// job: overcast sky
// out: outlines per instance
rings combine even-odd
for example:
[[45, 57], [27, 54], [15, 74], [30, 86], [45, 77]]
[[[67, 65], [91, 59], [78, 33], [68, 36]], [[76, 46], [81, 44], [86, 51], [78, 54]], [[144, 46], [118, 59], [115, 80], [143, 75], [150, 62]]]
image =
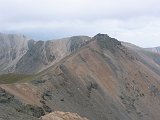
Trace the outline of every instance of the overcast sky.
[[0, 0], [0, 32], [4, 32], [21, 33], [26, 35], [35, 39], [46, 39], [59, 38], [71, 36], [76, 35], [84, 35], [93, 36], [98, 33], [105, 33], [122, 41], [126, 41], [143, 47], [160, 46], [160, 0]]

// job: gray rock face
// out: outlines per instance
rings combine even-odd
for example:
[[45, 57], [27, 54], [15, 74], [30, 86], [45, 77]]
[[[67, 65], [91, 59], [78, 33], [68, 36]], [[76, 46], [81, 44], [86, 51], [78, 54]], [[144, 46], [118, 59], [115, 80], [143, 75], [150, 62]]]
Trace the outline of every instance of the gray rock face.
[[52, 65], [79, 48], [82, 47], [85, 42], [90, 40], [90, 38], [86, 36], [75, 36], [73, 37], [56, 40], [44, 41], [39, 41], [29, 40], [25, 37], [26, 36], [9, 34], [10, 35], [4, 34], [0, 34], [0, 74], [9, 73], [28, 73], [28, 74], [32, 73], [36, 73], [41, 71], [47, 68]]
[[0, 34], [0, 72], [4, 72], [6, 73], [14, 71], [15, 65], [23, 55], [27, 52], [28, 48], [28, 41], [26, 37], [22, 35], [4, 34]]

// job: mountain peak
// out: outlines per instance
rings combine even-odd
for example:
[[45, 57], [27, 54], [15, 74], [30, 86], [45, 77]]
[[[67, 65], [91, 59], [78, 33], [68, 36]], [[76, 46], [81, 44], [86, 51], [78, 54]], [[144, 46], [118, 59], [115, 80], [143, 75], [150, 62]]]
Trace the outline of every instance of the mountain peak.
[[113, 51], [114, 51], [114, 49], [115, 47], [120, 45], [121, 47], [121, 42], [117, 40], [114, 38], [109, 37], [107, 34], [102, 34], [100, 33], [98, 34], [92, 38], [92, 39], [97, 41], [99, 45], [102, 49], [107, 49]]
[[103, 34], [99, 33], [92, 38], [109, 38], [108, 34]]

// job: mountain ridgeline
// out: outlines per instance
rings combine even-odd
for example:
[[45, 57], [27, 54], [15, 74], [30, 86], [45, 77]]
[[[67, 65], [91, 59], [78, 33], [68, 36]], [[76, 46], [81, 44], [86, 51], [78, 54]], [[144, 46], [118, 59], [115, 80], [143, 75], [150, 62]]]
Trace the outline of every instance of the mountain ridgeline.
[[146, 48], [146, 50], [147, 50], [160, 54], [160, 47], [156, 47], [152, 48]]
[[[159, 81], [160, 75], [160, 54], [131, 44], [122, 42], [110, 37], [106, 34], [98, 34], [92, 38], [85, 36], [76, 36], [57, 40], [43, 41], [38, 41], [30, 40], [23, 36], [18, 36], [13, 38], [19, 40], [19, 44], [15, 45], [20, 47], [10, 47], [16, 49], [13, 51], [18, 51], [13, 60], [10, 48], [0, 46], [0, 50], [4, 52], [1, 56], [0, 64], [0, 73], [6, 75], [0, 75], [0, 110], [6, 112], [0, 112], [0, 117], [4, 120], [6, 119], [13, 120], [21, 119], [26, 120], [30, 119], [36, 120], [40, 119], [45, 120], [61, 120], [62, 118], [65, 120], [109, 120], [159, 120], [160, 116], [159, 112], [160, 110], [160, 85]], [[8, 37], [2, 37], [0, 41], [12, 41], [12, 38]], [[12, 43], [7, 43], [8, 47]], [[62, 112], [56, 112], [58, 111], [64, 111]]]
[[22, 74], [25, 73], [31, 74], [39, 72], [47, 68], [60, 60], [82, 46], [85, 42], [86, 42], [91, 39], [90, 38], [86, 36], [76, 36], [68, 38], [60, 39], [60, 40], [40, 41], [36, 41], [27, 39], [25, 36], [20, 35], [16, 35], [10, 34], [11, 35], [1, 34], [0, 37], [0, 63], [0, 72], [1, 74], [6, 73], [18, 73]]

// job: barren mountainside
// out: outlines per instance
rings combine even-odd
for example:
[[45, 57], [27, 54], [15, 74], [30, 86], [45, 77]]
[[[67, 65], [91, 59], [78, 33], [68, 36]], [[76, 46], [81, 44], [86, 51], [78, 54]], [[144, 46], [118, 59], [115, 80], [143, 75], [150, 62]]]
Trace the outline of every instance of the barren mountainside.
[[86, 36], [76, 36], [68, 38], [60, 39], [60, 40], [40, 41], [36, 41], [27, 39], [25, 36], [12, 34], [6, 35], [8, 34], [0, 34], [0, 52], [0, 69], [1, 67], [0, 72], [1, 74], [8, 73], [19, 73], [23, 74], [24, 73], [31, 74], [39, 72], [43, 70], [57, 62], [61, 59], [82, 46], [85, 42], [90, 40], [90, 38]]
[[0, 33], [0, 72], [4, 71], [9, 72], [14, 70], [15, 66], [15, 65], [23, 55], [27, 52], [28, 48], [27, 42], [28, 44], [28, 39], [22, 35], [4, 34]]
[[[6, 112], [0, 112], [0, 116], [3, 120], [7, 119], [11, 120], [18, 119], [29, 120], [27, 119], [60, 120], [62, 119], [67, 120], [84, 120], [107, 120], [159, 120], [160, 116], [159, 112], [160, 110], [160, 86], [159, 82], [160, 74], [160, 63], [159, 65], [160, 57], [156, 54], [131, 44], [121, 42], [104, 34], [98, 34], [92, 38], [86, 37], [74, 37], [53, 41], [43, 41], [33, 42], [29, 45], [34, 46], [28, 49], [27, 51], [16, 64], [17, 66], [14, 74], [6, 76], [0, 76], [0, 81], [3, 81], [4, 83], [0, 85], [0, 110]], [[23, 79], [15, 80], [14, 84], [11, 82], [13, 77], [16, 79], [20, 76], [16, 73], [32, 73], [31, 76], [23, 77]], [[9, 84], [5, 84], [5, 80]], [[37, 72], [39, 73], [33, 75], [33, 74]], [[62, 112], [55, 112], [57, 111], [64, 111]], [[23, 69], [26, 64], [27, 66]]]

